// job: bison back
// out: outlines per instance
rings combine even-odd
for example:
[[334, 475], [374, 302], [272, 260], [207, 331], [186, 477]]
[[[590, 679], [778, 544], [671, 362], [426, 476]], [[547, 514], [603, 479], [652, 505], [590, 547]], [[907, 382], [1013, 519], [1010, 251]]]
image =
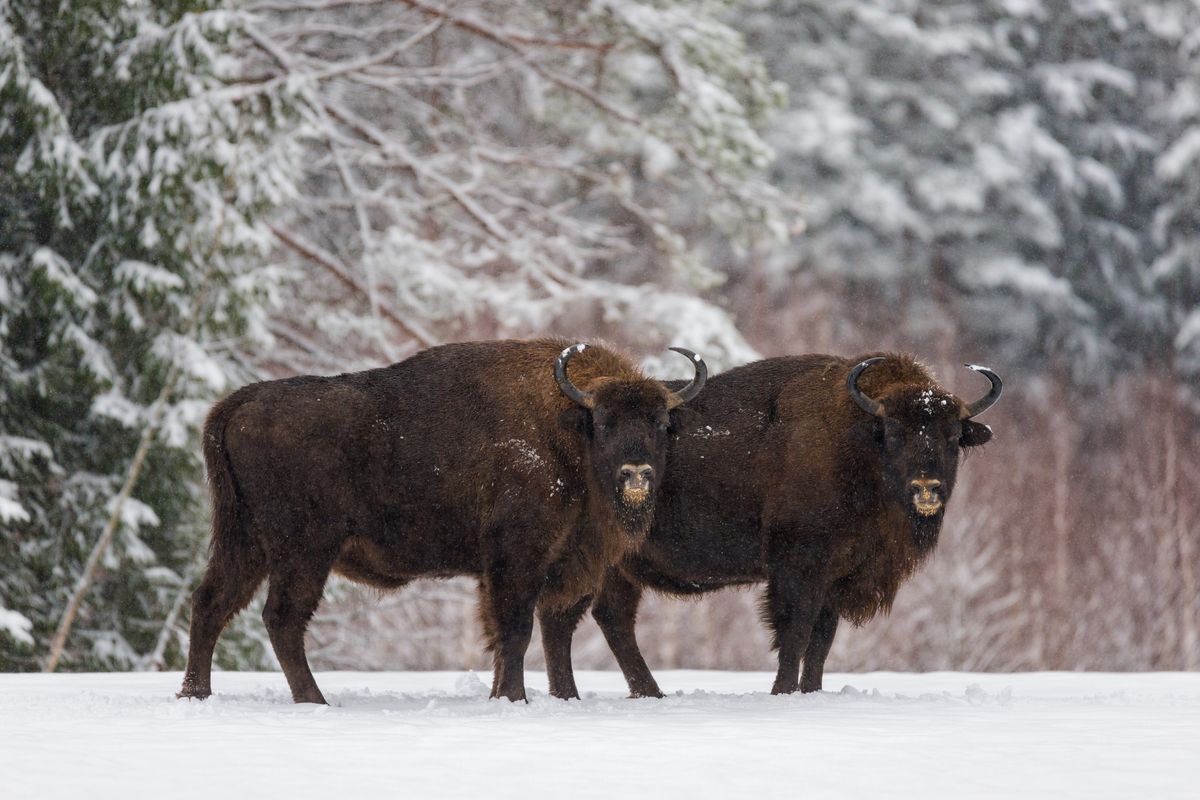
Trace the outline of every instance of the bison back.
[[[576, 499], [585, 491], [581, 475], [584, 444], [576, 432], [562, 428], [558, 418], [572, 406], [553, 381], [553, 363], [566, 342], [546, 340], [537, 342], [492, 342], [457, 344], [433, 348], [390, 367], [329, 377], [306, 376], [253, 384], [235, 393], [219, 407], [224, 430], [221, 445], [238, 491], [237, 513], [270, 556], [282, 556], [291, 548], [324, 552], [331, 558], [352, 539], [357, 565], [398, 583], [416, 575], [477, 573], [487, 533], [514, 514], [526, 516], [532, 504], [558, 519], [569, 517]], [[583, 371], [610, 369], [605, 352], [591, 348], [579, 357]], [[560, 530], [531, 530], [529, 547], [550, 549]]]

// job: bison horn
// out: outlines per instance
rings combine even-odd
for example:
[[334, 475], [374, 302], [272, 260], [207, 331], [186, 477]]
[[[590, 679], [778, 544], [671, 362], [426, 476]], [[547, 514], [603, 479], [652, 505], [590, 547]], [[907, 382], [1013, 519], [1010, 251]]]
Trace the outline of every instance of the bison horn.
[[555, 378], [560, 389], [565, 396], [584, 408], [591, 409], [594, 405], [594, 396], [590, 393], [582, 391], [571, 382], [566, 373], [567, 364], [572, 357], [586, 349], [586, 343], [578, 343], [564, 349], [558, 356], [554, 370]]
[[970, 364], [965, 364], [967, 368], [985, 375], [991, 383], [991, 389], [984, 397], [963, 407], [961, 418], [965, 420], [973, 418], [993, 405], [1000, 397], [1003, 385], [999, 376], [987, 367]]
[[847, 388], [853, 400], [864, 411], [873, 416], [882, 418], [886, 416], [883, 404], [878, 401], [863, 394], [857, 384], [859, 378], [862, 372], [874, 364], [883, 361], [885, 357], [873, 357], [863, 361], [855, 366], [850, 372], [847, 378]]
[[701, 357], [692, 351], [681, 347], [670, 347], [669, 349], [691, 359], [695, 372], [693, 380], [680, 390], [671, 394], [668, 403], [668, 408], [672, 409], [695, 398], [704, 386], [707, 380], [708, 373], [706, 364]]

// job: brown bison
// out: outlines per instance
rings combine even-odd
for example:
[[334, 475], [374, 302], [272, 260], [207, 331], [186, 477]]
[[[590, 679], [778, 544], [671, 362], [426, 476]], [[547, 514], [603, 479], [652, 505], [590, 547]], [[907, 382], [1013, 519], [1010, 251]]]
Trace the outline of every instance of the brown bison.
[[[991, 390], [984, 398], [968, 404], [940, 387], [925, 368], [906, 355], [888, 355], [849, 360], [820, 354], [762, 360], [713, 377], [703, 395], [688, 405], [671, 446], [650, 535], [640, 548], [609, 574], [592, 611], [635, 696], [662, 696], [637, 646], [633, 627], [644, 587], [670, 595], [696, 595], [726, 587], [767, 581], [762, 607], [780, 657], [773, 693], [820, 690], [824, 664], [841, 617], [860, 625], [891, 606], [900, 585], [936, 546], [946, 503], [953, 489], [961, 450], [987, 443], [991, 429], [972, 419], [999, 399], [1002, 384], [995, 372], [971, 366], [991, 379]], [[575, 696], [570, 659], [570, 637], [585, 607], [576, 606], [567, 613], [544, 613], [541, 620], [552, 693], [561, 697]], [[805, 671], [797, 681], [802, 657]]]
[[566, 608], [598, 590], [607, 567], [619, 561], [648, 531], [668, 444], [669, 411], [698, 394], [708, 374], [702, 360], [689, 351], [673, 348], [694, 360], [695, 380], [675, 393], [644, 375], [626, 359], [601, 346], [544, 340], [467, 343], [435, 347], [389, 367], [331, 377], [306, 376], [256, 383], [235, 392], [212, 408], [202, 435], [213, 509], [212, 551], [205, 576], [193, 596], [188, 663], [180, 697], [208, 697], [214, 644], [230, 618], [246, 605], [264, 579], [269, 583], [263, 619], [295, 701], [325, 703], [305, 659], [304, 634], [331, 571], [378, 588], [395, 589], [418, 577], [478, 576], [481, 587], [481, 615], [496, 665], [492, 696], [524, 700], [523, 663], [536, 608]]

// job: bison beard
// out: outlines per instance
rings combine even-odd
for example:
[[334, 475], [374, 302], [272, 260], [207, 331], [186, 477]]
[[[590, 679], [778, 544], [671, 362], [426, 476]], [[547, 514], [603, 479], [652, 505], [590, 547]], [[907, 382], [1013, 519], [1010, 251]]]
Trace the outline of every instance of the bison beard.
[[627, 531], [635, 546], [640, 545], [649, 532], [653, 516], [654, 504], [651, 500], [651, 490], [647, 489], [618, 490], [615, 493], [613, 502], [622, 528]]
[[[673, 440], [649, 535], [645, 544], [609, 573], [592, 611], [635, 696], [662, 696], [637, 646], [633, 626], [644, 589], [682, 596], [766, 581], [762, 609], [780, 656], [773, 692], [814, 691], [821, 687], [824, 664], [841, 618], [860, 625], [891, 606], [899, 587], [936, 546], [945, 508], [953, 490], [960, 450], [988, 442], [991, 429], [971, 419], [999, 399], [1000, 380], [992, 371], [973, 367], [991, 380], [991, 392], [969, 405], [946, 391], [911, 357], [896, 354], [851, 360], [819, 355], [767, 359], [713, 377], [702, 396], [683, 409], [685, 422]], [[542, 627], [552, 687], [573, 685], [569, 652], [571, 633], [587, 607], [573, 607]]]
[[223, 628], [248, 602], [264, 579], [269, 585], [263, 619], [295, 701], [324, 703], [304, 653], [304, 633], [331, 571], [381, 589], [395, 589], [418, 577], [478, 576], [481, 587], [481, 614], [495, 662], [494, 696], [524, 699], [523, 663], [536, 609], [569, 609], [598, 591], [606, 568], [620, 560], [645, 535], [654, 506], [652, 498], [635, 510], [613, 499], [620, 471], [663, 475], [670, 409], [696, 396], [705, 381], [704, 363], [686, 350], [696, 367], [696, 380], [676, 393], [643, 375], [629, 361], [603, 347], [543, 340], [455, 344], [430, 349], [390, 367], [330, 377], [308, 376], [251, 384], [216, 404], [204, 427], [203, 444], [213, 506], [212, 551], [205, 576], [194, 594], [188, 662], [180, 696], [202, 698], [210, 695], [213, 648]]
[[926, 555], [935, 548], [939, 538], [944, 510], [944, 505], [942, 509], [930, 514], [923, 514], [915, 508], [909, 512], [909, 522], [912, 532], [912, 540], [918, 557], [923, 560]]

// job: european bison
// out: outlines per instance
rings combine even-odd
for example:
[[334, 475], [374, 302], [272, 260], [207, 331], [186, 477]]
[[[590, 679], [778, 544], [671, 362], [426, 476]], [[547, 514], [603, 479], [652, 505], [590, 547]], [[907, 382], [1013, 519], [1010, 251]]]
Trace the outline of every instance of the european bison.
[[[794, 692], [802, 655], [805, 670], [798, 686], [805, 693], [821, 689], [823, 667], [841, 617], [860, 625], [891, 606], [899, 586], [934, 548], [955, 480], [960, 450], [985, 444], [993, 435], [988, 427], [971, 419], [998, 400], [1002, 385], [998, 376], [986, 368], [971, 366], [991, 379], [991, 391], [982, 399], [967, 404], [939, 386], [925, 368], [908, 356], [895, 354], [850, 360], [822, 355], [776, 358], [752, 363], [712, 378], [702, 396], [680, 411], [688, 420], [672, 443], [650, 535], [640, 548], [610, 573], [592, 611], [624, 673], [633, 696], [662, 696], [638, 649], [633, 626], [644, 587], [670, 595], [696, 595], [726, 587], [767, 581], [763, 610], [780, 657], [773, 693]], [[543, 633], [552, 694], [574, 697], [569, 638], [585, 608], [577, 606], [568, 613], [543, 614]]]
[[605, 347], [543, 340], [469, 343], [437, 346], [389, 367], [331, 377], [307, 376], [249, 384], [215, 405], [204, 427], [203, 445], [213, 507], [212, 551], [206, 573], [194, 595], [188, 664], [180, 697], [209, 697], [213, 649], [221, 631], [266, 578], [268, 590], [263, 619], [295, 701], [324, 703], [304, 653], [304, 634], [330, 572], [383, 589], [395, 589], [418, 577], [479, 576], [481, 585], [481, 614], [496, 667], [492, 696], [524, 700], [523, 659], [531, 633], [535, 606], [566, 608], [597, 591], [607, 567], [617, 562], [648, 530], [665, 461], [670, 409], [697, 396], [708, 374], [700, 357], [675, 347], [694, 361], [695, 380], [675, 393]]

